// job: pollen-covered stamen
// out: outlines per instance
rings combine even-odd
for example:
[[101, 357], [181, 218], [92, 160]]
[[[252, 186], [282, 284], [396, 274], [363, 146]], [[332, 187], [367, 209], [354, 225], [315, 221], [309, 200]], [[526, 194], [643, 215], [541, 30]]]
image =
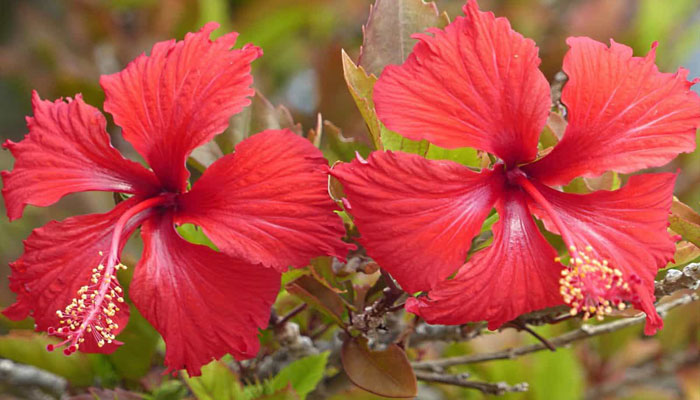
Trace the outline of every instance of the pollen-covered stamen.
[[[624, 310], [626, 306], [625, 301], [629, 301], [633, 296], [628, 283], [624, 281], [622, 271], [610, 265], [608, 261], [597, 259], [594, 254], [592, 246], [588, 246], [583, 250], [569, 246], [570, 259], [568, 267], [562, 271], [560, 292], [564, 300], [571, 308], [571, 314], [575, 315], [582, 312], [584, 321], [594, 316], [601, 321], [605, 315], [611, 314], [615, 310]], [[561, 262], [559, 258], [554, 261]]]
[[170, 203], [174, 200], [172, 195], [160, 195], [143, 201], [126, 211], [119, 219], [115, 225], [109, 250], [107, 257], [100, 251], [100, 263], [92, 269], [91, 276], [86, 280], [86, 284], [78, 290], [75, 298], [62, 310], [58, 310], [59, 325], [48, 329], [48, 334], [65, 338], [60, 344], [47, 346], [47, 350], [52, 351], [55, 347], [66, 346], [64, 353], [68, 355], [78, 350], [81, 344], [91, 337], [95, 340], [98, 348], [115, 341], [115, 332], [119, 330], [119, 326], [114, 320], [121, 307], [125, 307], [122, 289], [117, 280], [116, 271], [127, 268], [119, 260], [120, 243], [127, 223], [131, 218], [150, 208]]
[[118, 325], [113, 319], [124, 305], [123, 291], [114, 272], [127, 267], [119, 263], [112, 268], [112, 272], [102, 264], [92, 269], [89, 283], [81, 287], [74, 298], [63, 310], [56, 311], [60, 324], [54, 328], [49, 328], [49, 335], [60, 337], [65, 340], [57, 345], [49, 345], [48, 350], [65, 345], [64, 353], [68, 355], [78, 350], [81, 344], [85, 342], [86, 338], [91, 336], [99, 348], [115, 340], [115, 331], [119, 329]]

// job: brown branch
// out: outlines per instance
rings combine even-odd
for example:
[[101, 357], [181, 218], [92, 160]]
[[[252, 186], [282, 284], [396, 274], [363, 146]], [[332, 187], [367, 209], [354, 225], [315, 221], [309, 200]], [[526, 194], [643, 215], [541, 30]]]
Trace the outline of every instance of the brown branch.
[[413, 346], [430, 341], [439, 341], [452, 342], [467, 341], [481, 335], [487, 324], [483, 322], [479, 322], [462, 325], [431, 325], [423, 323], [418, 325], [411, 336], [410, 341]]
[[499, 382], [495, 383], [478, 381], [471, 381], [466, 378], [469, 376], [444, 374], [425, 371], [415, 371], [416, 379], [426, 382], [445, 384], [478, 390], [486, 394], [497, 395], [502, 395], [509, 392], [526, 392], [529, 388], [527, 383], [520, 383], [513, 385], [506, 384], [505, 382]]
[[[456, 365], [475, 363], [494, 360], [511, 359], [527, 354], [547, 349], [547, 346], [540, 342], [534, 344], [513, 348], [491, 353], [476, 354], [446, 358], [442, 359], [416, 362], [412, 363], [414, 369], [426, 369], [433, 370]], [[555, 347], [561, 347], [575, 341], [620, 330], [624, 328], [642, 323], [646, 318], [645, 314], [635, 317], [615, 320], [615, 321], [597, 325], [590, 325], [584, 324], [580, 328], [550, 339], [549, 342]], [[700, 298], [696, 293], [685, 295], [656, 307], [658, 313], [663, 317], [671, 309], [696, 301]]]
[[658, 298], [669, 295], [676, 291], [684, 289], [689, 289], [693, 290], [698, 288], [700, 284], [700, 263], [693, 263], [685, 266], [683, 270], [671, 269], [668, 270], [664, 279], [655, 282], [655, 296]]
[[6, 387], [10, 392], [22, 398], [35, 398], [39, 399], [50, 398], [59, 398], [64, 395], [67, 387], [67, 383], [65, 379], [51, 373], [29, 365], [20, 364], [6, 359], [0, 360], [0, 386]]
[[553, 106], [561, 110], [563, 108], [563, 104], [561, 102], [562, 89], [568, 80], [568, 76], [562, 71], [558, 71], [555, 75], [550, 85], [550, 93], [552, 101]]

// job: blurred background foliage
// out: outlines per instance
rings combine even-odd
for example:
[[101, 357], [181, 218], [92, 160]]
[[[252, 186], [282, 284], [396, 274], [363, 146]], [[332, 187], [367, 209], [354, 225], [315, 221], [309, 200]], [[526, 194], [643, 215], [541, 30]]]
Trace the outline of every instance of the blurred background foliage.
[[[284, 104], [305, 132], [316, 126], [318, 112], [349, 136], [368, 143], [367, 130], [343, 79], [341, 48], [356, 60], [362, 40], [362, 27], [368, 16], [369, 0], [4, 0], [0, 2], [0, 140], [20, 140], [25, 133], [24, 116], [31, 114], [30, 97], [32, 88], [48, 99], [83, 93], [87, 103], [100, 107], [105, 98], [98, 84], [100, 74], [115, 73], [157, 41], [181, 37], [213, 19], [223, 26], [215, 35], [231, 30], [240, 32], [239, 44], [251, 42], [263, 48], [266, 55], [253, 64], [256, 88], [274, 104]], [[586, 35], [605, 42], [611, 38], [634, 47], [636, 55], [646, 54], [653, 41], [659, 41], [657, 63], [663, 71], [674, 71], [682, 64], [691, 70], [691, 77], [700, 75], [700, 2], [692, 0], [480, 0], [480, 7], [508, 18], [515, 29], [538, 42], [544, 74], [550, 79], [560, 70], [567, 36]], [[698, 351], [700, 344], [700, 308], [697, 303], [672, 312], [663, 331], [655, 337], [643, 337], [640, 327], [630, 328], [551, 353], [543, 352], [515, 360], [495, 361], [463, 369], [474, 376], [488, 381], [530, 382], [530, 392], [505, 396], [520, 399], [579, 399], [610, 380], [625, 374], [628, 367], [643, 368], [643, 363], [682, 350]], [[163, 342], [132, 306], [132, 319], [120, 339], [127, 343], [111, 356], [76, 354], [68, 358], [59, 352], [49, 353], [44, 350], [49, 338], [31, 333], [31, 321], [13, 323], [0, 318], [0, 357], [40, 367], [67, 378], [74, 392], [86, 387], [119, 387], [147, 394], [154, 399], [180, 399], [207, 386], [161, 375]], [[78, 214], [107, 211], [114, 204], [110, 194], [91, 193], [68, 196], [50, 209], [28, 208], [23, 219], [10, 224], [4, 216], [0, 218], [0, 307], [11, 304], [15, 296], [7, 289], [8, 264], [22, 253], [21, 241], [35, 228], [51, 220]], [[629, 387], [592, 398], [631, 399], [700, 399], [700, 367], [696, 364], [678, 371], [658, 371]], [[527, 334], [507, 331], [497, 335], [487, 335], [466, 343], [414, 348], [412, 356], [453, 355], [500, 349], [533, 341]], [[681, 170], [676, 189], [676, 196], [697, 210], [700, 202], [700, 153], [681, 156], [663, 170]], [[481, 393], [452, 387], [420, 385], [420, 398], [481, 398]], [[437, 6], [453, 18], [461, 14], [462, 0], [437, 0]], [[140, 253], [138, 240], [132, 240], [123, 255], [125, 264], [133, 266]], [[138, 157], [109, 121], [114, 144], [132, 158]], [[355, 389], [335, 395], [336, 399], [373, 399], [377, 397]], [[566, 324], [538, 328], [540, 334], [550, 335], [566, 331]], [[13, 161], [8, 151], [0, 151], [0, 169], [10, 169]], [[119, 278], [128, 283], [131, 268]], [[229, 373], [210, 366], [213, 375]], [[288, 310], [295, 305], [282, 303], [280, 307]], [[332, 158], [345, 158], [349, 155], [335, 154]]]

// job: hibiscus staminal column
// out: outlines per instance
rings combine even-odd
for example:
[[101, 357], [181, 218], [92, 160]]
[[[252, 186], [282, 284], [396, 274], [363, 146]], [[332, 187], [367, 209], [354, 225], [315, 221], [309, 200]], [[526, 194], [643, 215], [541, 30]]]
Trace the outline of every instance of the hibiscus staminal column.
[[[117, 279], [116, 272], [120, 269], [127, 269], [119, 260], [119, 251], [125, 229], [132, 218], [151, 208], [163, 205], [172, 201], [172, 196], [160, 195], [140, 202], [125, 212], [119, 219], [115, 225], [105, 262], [98, 265], [92, 269], [89, 283], [80, 287], [72, 301], [62, 310], [57, 310], [56, 313], [59, 318], [59, 326], [48, 328], [48, 334], [65, 339], [60, 343], [47, 345], [47, 350], [52, 351], [58, 347], [65, 346], [64, 354], [69, 355], [77, 351], [88, 335], [92, 335], [96, 344], [100, 348], [115, 341], [115, 331], [119, 329], [118, 323], [113, 319], [124, 302], [123, 291]], [[104, 260], [104, 252], [99, 251], [100, 258]]]
[[[602, 320], [604, 316], [612, 313], [614, 309], [624, 310], [627, 302], [635, 302], [636, 298], [629, 285], [625, 280], [623, 271], [611, 265], [609, 261], [599, 256], [593, 247], [588, 244], [575, 243], [573, 236], [550, 203], [523, 173], [517, 169], [509, 172], [512, 181], [520, 186], [538, 206], [543, 209], [557, 229], [568, 249], [569, 255], [568, 265], [563, 263], [561, 257], [556, 257], [555, 261], [565, 266], [561, 272], [560, 291], [565, 303], [571, 307], [570, 315], [584, 314], [582, 319], [586, 320], [592, 317]], [[641, 279], [632, 273], [628, 278], [636, 283]]]

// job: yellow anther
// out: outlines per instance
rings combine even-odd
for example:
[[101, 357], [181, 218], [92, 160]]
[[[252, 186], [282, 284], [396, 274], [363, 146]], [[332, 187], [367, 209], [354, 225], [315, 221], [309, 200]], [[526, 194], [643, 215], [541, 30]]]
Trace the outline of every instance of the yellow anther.
[[584, 251], [578, 251], [575, 246], [570, 246], [571, 255], [569, 266], [561, 271], [560, 292], [564, 301], [571, 306], [570, 315], [576, 315], [582, 312], [584, 320], [594, 317], [599, 320], [605, 315], [610, 314], [614, 308], [624, 309], [626, 300], [631, 294], [629, 285], [623, 281], [623, 273], [619, 269], [610, 267], [607, 260], [598, 259], [592, 246], [586, 245]]

